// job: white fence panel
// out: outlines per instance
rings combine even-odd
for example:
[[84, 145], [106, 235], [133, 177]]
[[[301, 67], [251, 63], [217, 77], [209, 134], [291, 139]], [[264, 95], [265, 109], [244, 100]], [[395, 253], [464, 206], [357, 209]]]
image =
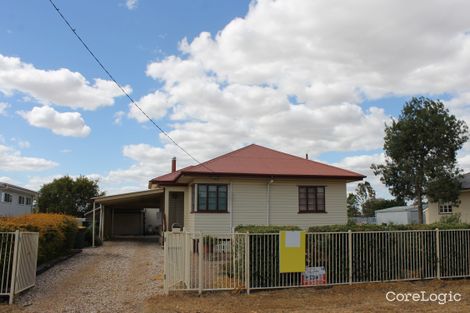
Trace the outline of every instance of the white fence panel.
[[11, 277], [11, 271], [12, 269], [15, 239], [15, 233], [7, 232], [0, 232], [0, 271], [1, 269], [0, 278], [0, 295], [10, 295]]
[[15, 286], [15, 294], [34, 286], [36, 279], [37, 262], [38, 254], [38, 244], [39, 234], [36, 232], [21, 232], [19, 235], [20, 240], [18, 249], [17, 272]]
[[438, 278], [470, 277], [470, 230], [435, 230], [336, 232], [306, 233], [306, 273], [279, 273], [279, 233], [265, 234], [245, 233], [221, 234], [165, 233], [165, 291], [178, 290], [213, 290], [242, 289], [248, 292], [252, 289], [265, 289], [376, 282], [420, 280]]
[[18, 231], [14, 232], [0, 232], [0, 295], [9, 296], [9, 304], [13, 303], [14, 295], [35, 285], [38, 248], [38, 233], [34, 232], [23, 232]]

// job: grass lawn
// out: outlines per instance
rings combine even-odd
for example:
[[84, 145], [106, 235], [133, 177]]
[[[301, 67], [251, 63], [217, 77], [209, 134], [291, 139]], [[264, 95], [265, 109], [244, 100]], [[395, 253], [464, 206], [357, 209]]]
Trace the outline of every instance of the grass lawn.
[[[261, 291], [253, 292], [249, 295], [230, 292], [222, 292], [204, 293], [201, 297], [196, 293], [177, 293], [166, 296], [161, 295], [153, 297], [145, 304], [145, 313], [163, 312], [167, 313], [176, 312], [197, 312], [201, 313], [208, 312], [250, 312], [407, 312], [470, 312], [470, 280], [434, 280], [432, 281], [425, 281], [390, 283], [360, 284], [318, 288], [298, 288], [282, 290]], [[400, 293], [419, 292], [424, 291], [428, 293], [461, 293], [461, 301], [442, 304], [435, 302], [388, 302], [385, 295], [390, 291]]]

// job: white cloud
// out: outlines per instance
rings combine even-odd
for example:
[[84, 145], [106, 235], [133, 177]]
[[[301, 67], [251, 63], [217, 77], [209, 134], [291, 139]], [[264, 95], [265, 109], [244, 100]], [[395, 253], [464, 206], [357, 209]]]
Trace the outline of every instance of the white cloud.
[[[167, 96], [163, 93], [157, 90], [156, 92], [146, 95], [137, 101], [137, 105], [150, 117], [154, 119], [158, 119], [166, 115], [166, 111], [171, 105], [168, 101]], [[133, 104], [129, 104], [129, 117], [133, 118], [140, 122], [144, 122], [148, 121], [147, 117]]]
[[24, 140], [20, 140], [19, 142], [18, 140], [18, 146], [23, 149], [29, 148], [31, 145], [29, 141]]
[[119, 125], [123, 124], [122, 123], [122, 119], [125, 115], [126, 113], [123, 111], [119, 111], [114, 114], [114, 124]]
[[6, 116], [7, 114], [6, 110], [10, 107], [10, 104], [4, 102], [0, 102], [0, 116]]
[[15, 182], [12, 178], [5, 176], [0, 176], [0, 182], [12, 184], [15, 184]]
[[44, 106], [42, 107], [35, 107], [30, 111], [26, 112], [22, 111], [18, 113], [33, 126], [51, 129], [53, 133], [64, 136], [81, 137], [87, 137], [91, 131], [90, 127], [86, 125], [80, 113], [76, 112], [69, 112], [61, 113], [48, 106]]
[[[460, 117], [470, 121], [470, 87], [467, 82], [470, 69], [470, 22], [466, 13], [470, 8], [470, 3], [462, 0], [451, 2], [435, 0], [423, 2], [362, 0], [358, 1], [261, 0], [252, 2], [247, 16], [233, 20], [214, 36], [204, 32], [191, 41], [183, 39], [180, 44], [181, 53], [148, 64], [146, 74], [160, 83], [163, 87], [141, 98], [138, 103], [154, 119], [168, 118], [169, 135], [197, 158], [203, 160], [253, 142], [298, 155], [309, 153], [313, 158], [323, 152], [340, 151], [362, 151], [363, 155], [346, 158], [337, 164], [365, 174], [378, 190], [378, 195], [389, 197], [388, 191], [370, 171], [370, 164], [384, 159], [382, 154], [367, 155], [367, 151], [373, 151], [383, 147], [384, 125], [389, 119], [382, 108], [362, 106], [364, 100], [395, 96], [432, 95], [446, 94], [452, 96], [448, 106]], [[163, 147], [157, 148], [131, 145], [136, 163], [128, 169], [112, 172], [109, 177], [125, 177], [136, 180], [149, 177], [149, 172], [159, 174], [166, 166], [174, 148], [162, 134]], [[147, 121], [134, 107], [130, 106], [129, 116], [142, 123]], [[147, 151], [155, 151], [154, 162], [142, 162]]]
[[132, 10], [136, 8], [138, 3], [138, 0], [126, 0], [126, 5], [129, 10]]
[[[371, 168], [370, 168], [372, 164], [382, 164], [385, 162], [385, 158], [384, 153], [376, 153], [378, 154], [363, 155], [359, 155], [355, 156], [347, 157], [343, 159], [334, 165], [355, 171], [364, 175], [367, 176], [364, 180], [370, 182], [376, 192], [377, 197], [381, 197], [388, 198], [392, 197], [389, 192], [387, 187], [380, 181], [380, 177], [375, 176]], [[347, 185], [348, 192], [354, 192], [356, 187], [359, 182], [355, 182]]]
[[[0, 54], [0, 92], [9, 95], [16, 91], [24, 93], [45, 104], [54, 104], [69, 107], [75, 109], [79, 108], [89, 110], [94, 110], [100, 107], [113, 105], [115, 97], [122, 96], [122, 92], [115, 85], [112, 81], [100, 79], [95, 79], [93, 84], [86, 80], [84, 76], [77, 72], [73, 72], [65, 68], [54, 70], [35, 69], [34, 65], [22, 62], [20, 58], [4, 56]], [[126, 91], [131, 92], [130, 86], [125, 86]]]
[[[470, 2], [458, 1], [451, 4], [445, 1], [419, 2], [383, 1], [379, 4], [372, 0], [357, 1], [353, 3], [343, 2], [296, 0], [261, 0], [252, 3], [248, 14], [243, 18], [236, 18], [214, 36], [204, 32], [190, 42], [186, 38], [180, 43], [181, 56], [174, 55], [147, 65], [147, 75], [163, 83], [162, 88], [141, 98], [138, 102], [153, 119], [170, 118], [169, 133], [176, 141], [200, 158], [247, 143], [255, 142], [298, 154], [308, 152], [314, 156], [326, 151], [372, 150], [382, 147], [384, 123], [389, 120], [383, 109], [375, 107], [365, 108], [360, 105], [366, 99], [378, 99], [382, 97], [448, 93], [457, 98], [470, 92], [467, 74], [470, 70], [470, 36], [464, 34], [470, 27], [464, 8], [470, 9]], [[147, 121], [135, 108], [131, 107], [129, 116], [141, 122]]]
[[124, 145], [122, 152], [124, 156], [136, 162], [130, 167], [126, 169], [120, 169], [111, 171], [101, 179], [104, 184], [112, 185], [126, 183], [131, 183], [135, 186], [141, 186], [141, 188], [146, 188], [149, 180], [155, 176], [156, 176], [168, 173], [171, 169], [171, 161], [172, 157], [177, 157], [177, 165], [178, 169], [192, 164], [191, 160], [174, 146], [168, 146], [164, 148], [156, 147], [146, 144]]
[[0, 144], [0, 170], [9, 172], [20, 171], [40, 171], [50, 169], [56, 167], [58, 164], [55, 162], [41, 158], [33, 157], [27, 157], [22, 155], [21, 152], [10, 147]]

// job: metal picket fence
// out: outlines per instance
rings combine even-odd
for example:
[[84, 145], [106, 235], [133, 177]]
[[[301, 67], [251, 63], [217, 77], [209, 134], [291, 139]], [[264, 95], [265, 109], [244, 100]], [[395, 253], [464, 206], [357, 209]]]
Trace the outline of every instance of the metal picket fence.
[[13, 303], [14, 296], [20, 292], [25, 290], [35, 285], [38, 248], [38, 242], [39, 234], [36, 232], [23, 232], [17, 231], [15, 232], [0, 232], [0, 296], [9, 296], [9, 304]]
[[178, 290], [190, 290], [202, 292], [208, 290], [245, 290], [300, 287], [378, 282], [470, 277], [470, 230], [435, 230], [336, 232], [306, 233], [306, 273], [279, 273], [279, 234], [238, 233], [210, 234], [179, 232], [169, 232], [165, 234], [164, 258], [165, 262], [164, 288], [166, 293]]

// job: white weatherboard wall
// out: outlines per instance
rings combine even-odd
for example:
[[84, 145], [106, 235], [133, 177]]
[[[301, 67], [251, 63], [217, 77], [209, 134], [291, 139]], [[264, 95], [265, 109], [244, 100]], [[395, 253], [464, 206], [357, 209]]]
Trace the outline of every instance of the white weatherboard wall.
[[[304, 228], [316, 225], [345, 224], [347, 220], [346, 195], [346, 181], [324, 180], [290, 180], [286, 179], [280, 180], [275, 179], [269, 184], [270, 196], [268, 200], [268, 184], [271, 179], [244, 179], [240, 178], [228, 179], [214, 179], [210, 178], [204, 179], [198, 178], [192, 183], [208, 183], [227, 184], [231, 186], [229, 190], [229, 213], [191, 213], [191, 204], [185, 206], [185, 229], [189, 231], [203, 232], [207, 233], [228, 232], [232, 231], [231, 226], [244, 225], [294, 225]], [[325, 197], [326, 213], [298, 213], [298, 189], [300, 185], [325, 186]], [[191, 188], [188, 186], [186, 199], [191, 200]], [[268, 214], [268, 201], [270, 205]]]
[[[453, 207], [453, 213], [460, 214], [461, 221], [465, 223], [470, 223], [470, 190], [466, 190], [461, 192], [459, 197], [460, 203], [458, 207]], [[428, 208], [426, 211], [426, 223], [431, 224], [439, 221], [442, 217], [450, 215], [448, 214], [439, 214], [439, 207], [438, 203], [429, 203]]]
[[[0, 216], [16, 216], [21, 215], [28, 214], [32, 213], [32, 201], [33, 197], [31, 194], [18, 192], [10, 189], [11, 190], [0, 192]], [[19, 196], [27, 197], [31, 198], [31, 204], [29, 205], [23, 204], [19, 204]], [[6, 192], [12, 195], [12, 202], [4, 202], [4, 193]]]

